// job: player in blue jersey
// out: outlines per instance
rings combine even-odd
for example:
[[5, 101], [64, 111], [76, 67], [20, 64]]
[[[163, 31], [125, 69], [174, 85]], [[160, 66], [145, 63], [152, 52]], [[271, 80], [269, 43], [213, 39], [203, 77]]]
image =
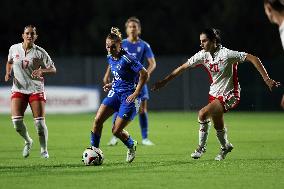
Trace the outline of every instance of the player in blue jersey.
[[108, 53], [107, 60], [114, 80], [110, 83], [106, 83], [103, 87], [104, 91], [108, 91], [108, 95], [104, 99], [97, 112], [93, 125], [93, 129], [91, 133], [91, 146], [98, 148], [99, 145], [104, 122], [117, 111], [118, 114], [113, 126], [112, 131], [113, 135], [120, 139], [128, 148], [126, 161], [130, 163], [135, 158], [135, 154], [137, 142], [133, 140], [125, 129], [129, 122], [133, 120], [139, 109], [141, 99], [139, 95], [148, 78], [148, 74], [147, 71], [137, 59], [123, 50], [121, 46], [122, 41], [121, 34], [117, 28], [112, 28], [110, 33], [106, 39], [106, 48]]
[[[122, 48], [127, 51], [131, 55], [136, 57], [142, 64], [148, 62], [147, 72], [148, 72], [148, 81], [151, 74], [156, 67], [156, 62], [152, 51], [149, 44], [138, 37], [141, 33], [141, 25], [140, 20], [135, 17], [130, 17], [125, 23], [127, 38], [122, 40]], [[148, 88], [145, 84], [139, 96], [141, 97], [141, 105], [139, 111], [139, 121], [141, 130], [142, 140], [142, 144], [147, 146], [154, 145], [148, 138], [148, 120], [147, 105], [147, 101], [149, 98]], [[104, 85], [110, 81], [110, 69], [108, 66], [104, 79]], [[108, 145], [113, 146], [118, 143], [118, 140], [114, 135], [110, 141], [109, 141]], [[113, 122], [115, 121], [117, 114], [115, 114], [113, 118]]]

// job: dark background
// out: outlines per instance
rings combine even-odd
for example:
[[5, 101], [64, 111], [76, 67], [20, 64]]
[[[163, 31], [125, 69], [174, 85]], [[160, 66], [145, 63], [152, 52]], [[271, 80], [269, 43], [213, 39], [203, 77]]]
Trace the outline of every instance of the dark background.
[[[0, 5], [0, 19], [1, 25], [0, 48], [1, 66], [0, 79], [1, 85], [8, 85], [3, 82], [5, 71], [5, 65], [9, 47], [14, 44], [22, 41], [21, 35], [25, 26], [31, 24], [36, 26], [39, 37], [36, 43], [47, 51], [55, 62], [59, 73], [55, 76], [48, 78], [47, 84], [54, 85], [100, 85], [106, 64], [104, 60], [105, 53], [105, 38], [112, 26], [117, 26], [124, 32], [124, 23], [129, 16], [136, 16], [142, 21], [142, 38], [150, 43], [157, 59], [158, 65], [149, 84], [165, 75], [199, 50], [199, 33], [203, 28], [212, 27], [220, 29], [222, 33], [223, 45], [233, 50], [244, 51], [258, 56], [262, 61], [273, 79], [284, 82], [283, 77], [284, 64], [283, 51], [280, 40], [278, 26], [270, 24], [263, 10], [263, 1], [259, 0], [201, 0], [197, 1], [161, 0], [144, 1], [134, 0], [85, 0], [81, 1], [55, 0], [42, 1], [37, 0], [1, 0]], [[196, 109], [207, 103], [208, 77], [202, 75], [202, 79], [198, 79], [202, 71], [189, 72], [184, 76], [180, 77], [160, 93], [151, 94], [152, 99], [149, 107], [156, 110], [171, 109]], [[270, 94], [257, 71], [249, 64], [239, 66], [239, 78], [243, 90], [241, 103], [239, 107], [240, 110], [280, 110], [279, 105], [282, 91], [280, 89]], [[169, 94], [183, 94], [174, 100]], [[171, 102], [163, 103], [166, 99]], [[192, 90], [197, 91], [192, 94]]]

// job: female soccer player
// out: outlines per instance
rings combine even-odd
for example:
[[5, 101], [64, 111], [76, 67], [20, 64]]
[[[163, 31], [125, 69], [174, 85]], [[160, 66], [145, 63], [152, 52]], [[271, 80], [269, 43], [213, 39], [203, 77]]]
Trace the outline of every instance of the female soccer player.
[[[265, 12], [270, 22], [276, 24], [279, 28], [280, 36], [282, 44], [283, 49], [284, 47], [284, 0], [264, 0], [264, 6]], [[284, 110], [284, 95], [283, 93], [281, 104], [281, 105]]]
[[114, 79], [113, 79], [112, 83], [108, 83], [103, 86], [104, 91], [108, 91], [108, 94], [100, 106], [95, 118], [93, 125], [93, 129], [91, 133], [91, 147], [99, 147], [103, 124], [113, 113], [118, 112], [118, 115], [114, 123], [112, 130], [113, 135], [120, 139], [125, 144], [128, 149], [127, 154], [126, 161], [130, 163], [135, 158], [135, 154], [137, 142], [132, 139], [126, 130], [124, 129], [130, 121], [134, 118], [138, 111], [141, 100], [139, 95], [148, 78], [148, 74], [147, 71], [137, 59], [122, 49], [122, 41], [121, 34], [117, 28], [112, 28], [110, 33], [106, 39], [106, 49], [108, 53], [107, 60]]
[[36, 27], [29, 25], [25, 27], [22, 35], [23, 41], [22, 43], [15, 44], [10, 47], [7, 64], [6, 65], [6, 70], [5, 81], [11, 80], [12, 70], [14, 74], [11, 98], [11, 108], [12, 120], [15, 130], [25, 139], [25, 145], [23, 151], [23, 157], [28, 157], [33, 143], [33, 141], [29, 135], [26, 127], [23, 121], [24, 117], [24, 114], [28, 104], [30, 105], [33, 114], [35, 127], [39, 136], [39, 140], [41, 148], [41, 155], [44, 159], [49, 157], [47, 149], [48, 132], [45, 120], [45, 105], [46, 99], [44, 89], [44, 76], [50, 74], [56, 74], [56, 69], [53, 62], [47, 52], [42, 48], [34, 44], [34, 43], [38, 36], [36, 31]]
[[[148, 74], [148, 81], [151, 74], [156, 67], [156, 62], [152, 51], [149, 44], [141, 39], [139, 36], [141, 33], [141, 24], [139, 19], [135, 17], [131, 17], [126, 21], [125, 26], [127, 35], [126, 39], [122, 40], [122, 48], [130, 54], [134, 56], [144, 65], [145, 59], [147, 60], [148, 64], [147, 70]], [[149, 98], [148, 88], [145, 84], [139, 96], [141, 97], [141, 105], [139, 111], [139, 121], [141, 130], [142, 140], [142, 145], [148, 145], [146, 146], [155, 145], [148, 139], [148, 120], [147, 105], [147, 101]], [[103, 80], [104, 84], [108, 83], [110, 79], [110, 69], [108, 66], [105, 76]], [[109, 141], [108, 145], [112, 146], [116, 145], [118, 141], [115, 136]], [[115, 121], [117, 114], [115, 114], [113, 120]]]
[[223, 160], [227, 154], [229, 152], [233, 149], [233, 145], [229, 141], [227, 135], [227, 131], [224, 127], [224, 123], [223, 116], [225, 112], [232, 108], [235, 108], [240, 99], [240, 87], [237, 78], [237, 65], [245, 61], [251, 62], [258, 71], [269, 88], [271, 90], [273, 86], [278, 86], [280, 82], [276, 82], [270, 78], [268, 74], [259, 59], [253, 55], [242, 52], [233, 51], [221, 46], [221, 40], [219, 30], [212, 28], [201, 31], [200, 38], [200, 45], [202, 49], [188, 60], [188, 61], [177, 68], [171, 73], [163, 79], [155, 83], [151, 89], [155, 91], [165, 86], [169, 81], [173, 79], [184, 71], [189, 68], [193, 68], [200, 65], [204, 66], [207, 70], [210, 76], [212, 82], [210, 87], [209, 96], [209, 104], [202, 108], [199, 112], [198, 117], [198, 121], [200, 125], [199, 134], [199, 146], [191, 155], [192, 158], [197, 159], [201, 157], [206, 150], [206, 145], [210, 123], [210, 117], [213, 122], [217, 137], [221, 145], [220, 153], [216, 156], [215, 160]]

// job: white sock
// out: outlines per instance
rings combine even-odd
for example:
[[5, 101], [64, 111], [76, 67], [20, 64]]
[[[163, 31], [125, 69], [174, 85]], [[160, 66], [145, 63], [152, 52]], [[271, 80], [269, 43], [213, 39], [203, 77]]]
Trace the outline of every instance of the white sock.
[[225, 128], [222, 130], [216, 130], [216, 135], [219, 141], [221, 146], [223, 147], [221, 148], [226, 148], [226, 144], [230, 143], [229, 142], [227, 138], [227, 129]]
[[38, 117], [34, 119], [35, 121], [35, 126], [39, 136], [39, 140], [41, 148], [41, 152], [47, 151], [48, 132], [47, 127], [45, 123], [45, 118], [43, 117]]
[[199, 146], [204, 147], [205, 147], [207, 142], [210, 126], [210, 119], [209, 119], [202, 121], [198, 119], [199, 125], [200, 123], [199, 136]]
[[24, 139], [26, 143], [30, 143], [32, 139], [31, 139], [29, 135], [26, 127], [23, 121], [23, 116], [12, 116], [12, 120], [14, 127], [16, 130], [22, 137]]

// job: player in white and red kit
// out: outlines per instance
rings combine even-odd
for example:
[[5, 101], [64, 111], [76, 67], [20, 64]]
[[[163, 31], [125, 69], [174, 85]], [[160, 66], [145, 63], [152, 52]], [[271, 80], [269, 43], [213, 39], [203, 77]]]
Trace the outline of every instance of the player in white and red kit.
[[198, 117], [198, 121], [200, 125], [199, 134], [199, 146], [191, 155], [192, 158], [197, 159], [201, 157], [206, 150], [206, 145], [210, 124], [210, 117], [216, 130], [216, 134], [221, 146], [220, 153], [216, 156], [215, 160], [223, 160], [227, 154], [229, 152], [233, 149], [233, 145], [229, 141], [227, 135], [227, 131], [224, 125], [224, 121], [223, 117], [224, 113], [238, 104], [240, 99], [240, 86], [237, 77], [237, 65], [243, 63], [244, 61], [248, 61], [252, 63], [258, 71], [269, 88], [271, 90], [273, 86], [278, 86], [280, 82], [276, 82], [269, 77], [267, 72], [258, 58], [248, 53], [233, 51], [221, 46], [221, 40], [219, 30], [212, 28], [201, 31], [200, 40], [202, 50], [197, 53], [193, 56], [185, 63], [177, 68], [171, 73], [163, 79], [157, 82], [152, 86], [152, 90], [157, 90], [165, 86], [169, 81], [173, 79], [184, 71], [189, 68], [193, 68], [197, 66], [204, 66], [208, 72], [211, 80], [209, 95], [209, 104], [202, 108], [199, 112]]
[[[265, 12], [270, 22], [276, 24], [279, 28], [279, 30], [282, 46], [284, 50], [284, 0], [264, 0], [264, 6]], [[281, 104], [281, 105], [284, 110], [284, 93], [282, 97]]]
[[34, 43], [38, 36], [36, 32], [36, 27], [29, 25], [25, 27], [22, 35], [23, 41], [22, 43], [15, 44], [10, 47], [6, 68], [5, 82], [6, 82], [12, 78], [12, 71], [13, 73], [13, 85], [11, 91], [11, 108], [12, 120], [15, 130], [21, 135], [25, 141], [25, 145], [23, 151], [23, 157], [28, 157], [30, 153], [30, 150], [33, 144], [33, 141], [29, 135], [23, 120], [24, 118], [24, 114], [28, 104], [30, 105], [33, 114], [35, 127], [39, 136], [39, 140], [41, 148], [41, 155], [44, 159], [49, 157], [47, 149], [48, 130], [45, 121], [45, 105], [46, 99], [44, 91], [44, 76], [47, 74], [53, 74], [57, 72], [53, 62], [47, 52], [42, 48], [34, 44]]

